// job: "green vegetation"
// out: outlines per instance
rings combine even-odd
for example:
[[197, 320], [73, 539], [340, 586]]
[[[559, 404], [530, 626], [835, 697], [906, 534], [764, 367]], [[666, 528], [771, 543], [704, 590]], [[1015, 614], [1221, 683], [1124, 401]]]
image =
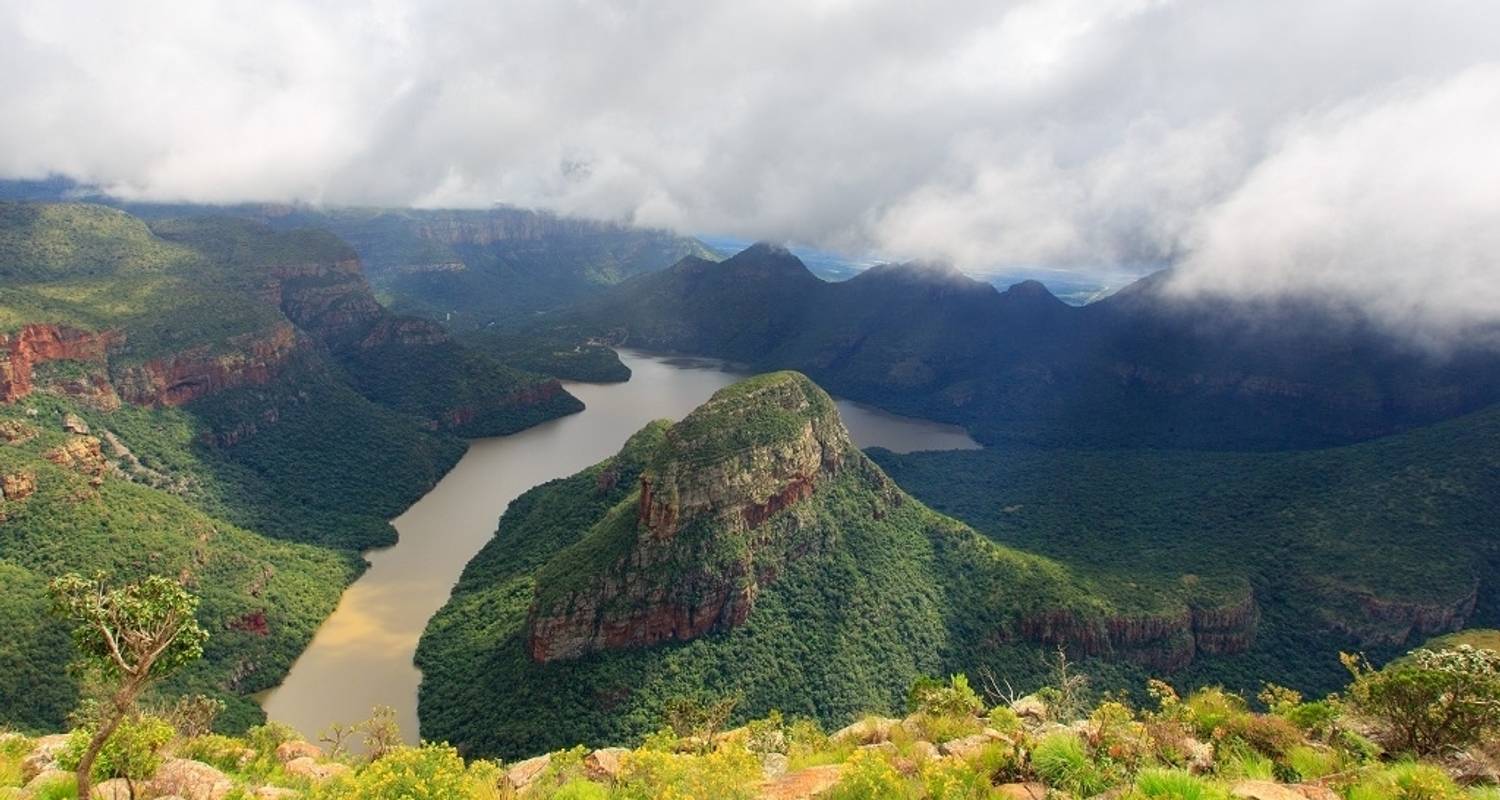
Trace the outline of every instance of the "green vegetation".
[[[811, 498], [779, 512], [753, 531], [724, 528], [712, 518], [683, 520], [667, 561], [654, 560], [626, 576], [615, 572], [635, 561], [641, 474], [711, 476], [727, 462], [757, 448], [799, 442], [803, 426], [833, 411], [827, 396], [799, 375], [757, 377], [727, 388], [675, 426], [658, 422], [636, 435], [617, 456], [577, 475], [539, 486], [514, 501], [500, 522], [500, 532], [467, 567], [448, 604], [430, 623], [416, 656], [425, 676], [419, 699], [425, 737], [450, 740], [469, 753], [510, 756], [568, 745], [570, 740], [619, 741], [650, 733], [671, 698], [696, 694], [737, 697], [736, 720], [780, 710], [831, 724], [868, 712], [903, 707], [914, 678], [934, 671], [987, 668], [1033, 683], [1049, 670], [1024, 635], [1025, 620], [1059, 612], [1085, 629], [1104, 626], [1110, 614], [1177, 614], [1191, 598], [1213, 601], [1218, 584], [1168, 585], [1160, 595], [1100, 584], [1057, 563], [995, 545], [905, 496], [850, 445], [838, 474], [825, 478]], [[650, 648], [613, 650], [573, 660], [537, 663], [528, 656], [528, 610], [551, 612], [599, 582], [695, 585], [696, 576], [732, 573], [753, 552], [754, 571], [776, 576], [759, 589], [747, 620], [725, 632]], [[805, 388], [812, 405], [796, 412], [788, 394], [742, 403], [767, 385], [795, 381]], [[1099, 665], [1114, 684], [1141, 680], [1145, 672], [1131, 664]], [[763, 542], [793, 536], [802, 554], [790, 557]]]
[[1359, 659], [1347, 656], [1345, 660], [1355, 679], [1348, 692], [1353, 702], [1365, 713], [1382, 720], [1396, 732], [1395, 743], [1402, 751], [1423, 755], [1435, 755], [1459, 749], [1500, 736], [1500, 653], [1461, 643], [1449, 649], [1435, 650], [1420, 649], [1378, 671]]
[[[1433, 627], [1500, 619], [1500, 598], [1495, 593], [1500, 547], [1493, 525], [1494, 509], [1500, 506], [1500, 407], [1378, 440], [1340, 448], [1290, 453], [1234, 453], [1006, 448], [899, 455], [877, 450], [870, 454], [901, 486], [940, 512], [957, 517], [998, 543], [1053, 558], [1104, 583], [1125, 586], [1209, 584], [1247, 578], [1261, 614], [1254, 647], [1244, 654], [1198, 661], [1172, 676], [1183, 685], [1222, 684], [1252, 693], [1265, 676], [1308, 693], [1330, 692], [1346, 678], [1336, 659], [1339, 650], [1365, 649], [1378, 663], [1423, 640]], [[1377, 614], [1366, 609], [1367, 602], [1393, 610]], [[1477, 597], [1477, 611], [1465, 612]]]
[[[34, 730], [58, 726], [78, 701], [79, 685], [67, 671], [66, 628], [45, 614], [47, 581], [67, 572], [103, 570], [129, 582], [152, 573], [182, 575], [203, 598], [204, 624], [214, 632], [203, 661], [168, 681], [161, 691], [204, 693], [227, 706], [217, 725], [239, 731], [263, 718], [249, 695], [276, 684], [363, 565], [356, 551], [394, 542], [390, 520], [426, 492], [465, 450], [454, 434], [506, 433], [582, 407], [570, 394], [546, 391], [543, 377], [509, 368], [451, 342], [431, 322], [396, 318], [377, 304], [354, 266], [354, 251], [327, 231], [275, 230], [255, 222], [217, 217], [146, 222], [116, 209], [84, 204], [0, 203], [0, 334], [28, 325], [65, 325], [110, 337], [106, 347], [32, 364], [30, 394], [0, 407], [0, 475], [19, 480], [17, 494], [0, 502], [0, 618], [12, 633], [10, 646], [0, 651], [0, 722]], [[0, 352], [7, 369], [25, 370], [24, 353]], [[88, 425], [89, 436], [63, 430], [67, 418]]]
[[84, 672], [99, 679], [104, 699], [86, 710], [88, 727], [75, 730], [61, 763], [75, 773], [75, 789], [81, 797], [90, 797], [93, 780], [117, 777], [136, 779], [151, 776], [161, 764], [157, 752], [172, 736], [170, 725], [148, 718], [129, 720], [144, 689], [202, 657], [208, 634], [194, 618], [199, 602], [177, 582], [155, 575], [112, 589], [102, 575], [88, 580], [74, 573], [54, 579], [48, 586], [56, 612], [76, 625], [72, 635]]
[[[98, 774], [128, 775], [146, 791], [155, 791], [168, 759], [195, 759], [201, 774], [224, 781], [232, 797], [270, 796], [289, 788], [312, 800], [722, 800], [812, 796], [856, 800], [1006, 800], [1066, 793], [1073, 797], [1117, 796], [1131, 800], [1215, 800], [1298, 797], [1338, 800], [1493, 800], [1500, 791], [1500, 740], [1492, 738], [1417, 759], [1402, 753], [1400, 721], [1368, 715], [1357, 700], [1359, 676], [1346, 692], [1306, 702], [1281, 687], [1267, 687], [1275, 707], [1258, 713], [1245, 698], [1212, 686], [1181, 697], [1165, 684], [1152, 681], [1140, 706], [1109, 699], [1088, 703], [1077, 718], [1064, 717], [1034, 696], [1016, 698], [983, 712], [961, 675], [944, 680], [921, 677], [906, 693], [922, 702], [905, 718], [868, 717], [830, 735], [813, 720], [772, 711], [731, 730], [720, 729], [729, 700], [701, 701], [675, 697], [649, 732], [618, 747], [594, 751], [579, 744], [505, 763], [469, 757], [447, 744], [367, 746], [365, 755], [317, 748], [283, 725], [258, 726], [241, 737], [193, 733], [153, 717], [132, 721], [129, 735], [110, 743], [112, 766]], [[0, 795], [22, 783], [22, 764], [40, 743], [0, 732]], [[1289, 723], [1290, 714], [1311, 703], [1333, 710], [1318, 727], [1306, 728]], [[64, 780], [34, 797], [74, 798], [71, 782]], [[1483, 697], [1500, 702], [1500, 686]], [[57, 761], [67, 763], [72, 748], [64, 748]]]

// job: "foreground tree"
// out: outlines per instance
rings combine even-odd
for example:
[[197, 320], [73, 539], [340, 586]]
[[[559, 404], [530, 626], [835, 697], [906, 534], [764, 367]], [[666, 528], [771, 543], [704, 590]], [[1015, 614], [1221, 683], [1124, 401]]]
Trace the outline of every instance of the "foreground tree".
[[1361, 658], [1344, 654], [1343, 661], [1355, 679], [1349, 688], [1349, 697], [1360, 710], [1383, 721], [1391, 730], [1395, 745], [1403, 751], [1425, 756], [1437, 755], [1484, 741], [1500, 733], [1500, 653], [1463, 644], [1453, 649], [1438, 651], [1422, 649], [1377, 671]]
[[86, 668], [95, 671], [109, 689], [107, 701], [100, 707], [93, 733], [75, 768], [79, 798], [90, 797], [93, 763], [117, 727], [131, 713], [142, 692], [149, 685], [201, 657], [208, 634], [193, 617], [199, 601], [174, 580], [158, 576], [111, 589], [102, 574], [90, 579], [71, 573], [54, 580], [49, 587], [56, 612], [78, 624], [72, 636]]

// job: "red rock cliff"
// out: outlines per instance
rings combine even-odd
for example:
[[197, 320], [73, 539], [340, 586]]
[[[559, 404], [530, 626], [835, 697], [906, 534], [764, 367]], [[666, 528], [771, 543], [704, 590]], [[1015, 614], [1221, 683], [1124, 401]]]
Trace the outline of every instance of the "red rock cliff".
[[[669, 431], [663, 457], [643, 473], [632, 507], [617, 509], [601, 526], [619, 526], [633, 540], [626, 555], [582, 580], [562, 597], [533, 603], [528, 626], [528, 649], [533, 660], [544, 662], [575, 658], [593, 651], [647, 646], [666, 641], [684, 641], [737, 626], [749, 616], [761, 588], [775, 579], [775, 564], [806, 555], [822, 544], [803, 534], [795, 509], [853, 460], [864, 465], [826, 396], [802, 376], [786, 375], [765, 382], [750, 392], [715, 398]], [[770, 407], [784, 424], [776, 435], [758, 441], [726, 443], [714, 440], [719, 433], [732, 429], [757, 406]], [[871, 479], [885, 480], [871, 467]]]
[[32, 375], [36, 366], [47, 361], [64, 359], [102, 364], [106, 362], [109, 350], [124, 341], [123, 335], [114, 331], [87, 331], [63, 325], [47, 324], [29, 324], [16, 331], [0, 335], [0, 401], [11, 403], [28, 395], [33, 389]]

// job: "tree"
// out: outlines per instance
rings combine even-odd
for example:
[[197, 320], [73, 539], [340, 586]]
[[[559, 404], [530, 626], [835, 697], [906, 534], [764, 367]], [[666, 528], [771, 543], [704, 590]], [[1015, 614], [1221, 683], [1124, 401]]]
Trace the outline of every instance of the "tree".
[[1347, 693], [1358, 709], [1389, 725], [1397, 748], [1419, 755], [1436, 755], [1481, 741], [1500, 733], [1500, 653], [1462, 644], [1454, 649], [1439, 651], [1420, 649], [1377, 672], [1362, 658], [1345, 654], [1342, 659], [1354, 678]]
[[208, 634], [193, 617], [199, 601], [174, 580], [158, 576], [110, 589], [102, 573], [90, 579], [70, 573], [52, 581], [49, 587], [55, 612], [76, 623], [72, 638], [86, 668], [96, 673], [110, 687], [108, 700], [100, 707], [93, 734], [78, 761], [76, 775], [79, 797], [89, 797], [94, 763], [106, 742], [132, 710], [145, 687], [201, 657]]

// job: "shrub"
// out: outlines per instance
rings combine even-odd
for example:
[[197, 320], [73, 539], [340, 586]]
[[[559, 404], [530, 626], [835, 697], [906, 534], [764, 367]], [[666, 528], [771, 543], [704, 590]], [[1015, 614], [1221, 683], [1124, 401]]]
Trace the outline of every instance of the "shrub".
[[[161, 749], [175, 736], [175, 730], [168, 722], [158, 717], [142, 715], [124, 719], [105, 742], [92, 766], [90, 773], [95, 780], [107, 780], [113, 778], [126, 778], [132, 780], [142, 780], [154, 774], [161, 764]], [[70, 771], [78, 769], [79, 762], [93, 734], [90, 729], [80, 728], [73, 731], [63, 752], [59, 754], [58, 761], [62, 768]]]
[[455, 749], [447, 745], [427, 744], [420, 747], [402, 747], [393, 749], [354, 776], [331, 781], [314, 789], [309, 796], [313, 800], [385, 800], [392, 797], [407, 800], [446, 800], [450, 798], [471, 798], [498, 797], [494, 787], [494, 771], [483, 767], [471, 773]]
[[1043, 782], [1052, 787], [1068, 791], [1078, 796], [1091, 796], [1108, 788], [1108, 778], [1092, 760], [1083, 741], [1072, 732], [1058, 732], [1049, 735], [1036, 744], [1031, 754], [1032, 769]]
[[976, 734], [982, 730], [982, 726], [978, 718], [971, 715], [940, 715], [923, 713], [914, 720], [919, 727], [923, 738], [935, 743], [940, 743]]
[[1443, 770], [1430, 765], [1412, 762], [1404, 762], [1367, 774], [1348, 790], [1348, 800], [1455, 800], [1463, 795], [1461, 790]]
[[1145, 769], [1138, 774], [1134, 785], [1137, 793], [1148, 800], [1227, 800], [1228, 795], [1222, 788], [1180, 769]]
[[752, 752], [760, 754], [787, 752], [788, 744], [783, 716], [779, 710], [772, 710], [766, 718], [748, 722], [746, 747]]
[[1246, 714], [1247, 706], [1242, 698], [1219, 687], [1210, 687], [1196, 691], [1182, 702], [1182, 709], [1185, 719], [1196, 732], [1199, 737], [1206, 739], [1214, 736], [1216, 730], [1231, 719]]
[[1336, 753], [1307, 745], [1298, 745], [1287, 749], [1285, 756], [1287, 765], [1295, 774], [1298, 780], [1307, 781], [1319, 779], [1339, 771], [1339, 760]]
[[1226, 779], [1233, 780], [1245, 779], [1262, 780], [1272, 780], [1276, 779], [1275, 764], [1269, 757], [1242, 745], [1221, 748], [1216, 769], [1217, 774]]
[[265, 755], [273, 754], [277, 747], [285, 742], [301, 739], [301, 734], [289, 726], [278, 722], [268, 722], [265, 724], [252, 727], [246, 731], [245, 737], [250, 747]]
[[1434, 651], [1421, 649], [1377, 672], [1362, 659], [1345, 654], [1344, 661], [1354, 678], [1348, 693], [1358, 709], [1378, 719], [1390, 729], [1392, 743], [1400, 750], [1420, 755], [1432, 755], [1468, 746], [1500, 733], [1500, 653], [1462, 644], [1453, 650]]
[[896, 800], [903, 798], [915, 798], [917, 794], [909, 783], [887, 762], [875, 752], [862, 750], [855, 753], [846, 763], [846, 769], [839, 783], [824, 796], [829, 800], [868, 800], [872, 798], [889, 798]]
[[225, 771], [236, 771], [244, 767], [243, 760], [246, 754], [247, 742], [231, 737], [214, 734], [209, 734], [188, 740], [183, 746], [182, 753], [184, 757], [203, 762]]
[[925, 791], [924, 800], [984, 800], [991, 796], [991, 784], [988, 776], [972, 768], [967, 763], [946, 759], [929, 762], [924, 767], [921, 776], [923, 787]]
[[1280, 757], [1290, 748], [1302, 742], [1303, 738], [1299, 731], [1289, 722], [1277, 716], [1242, 713], [1230, 717], [1215, 728], [1214, 737], [1223, 742], [1240, 742], [1272, 757]]
[[709, 797], [730, 800], [754, 797], [756, 784], [762, 775], [759, 759], [741, 746], [730, 744], [703, 756], [689, 756], [654, 750], [638, 749], [624, 758], [624, 770], [614, 796], [628, 800], [645, 800], [680, 797], [686, 798]]
[[976, 716], [983, 708], [983, 704], [977, 693], [971, 687], [965, 674], [955, 674], [946, 682], [931, 678], [919, 678], [908, 692], [908, 702], [910, 710], [934, 716]]
[[1008, 706], [996, 706], [989, 711], [988, 719], [990, 726], [1001, 732], [1012, 732], [1020, 729], [1021, 725], [1020, 719], [1016, 712]]

